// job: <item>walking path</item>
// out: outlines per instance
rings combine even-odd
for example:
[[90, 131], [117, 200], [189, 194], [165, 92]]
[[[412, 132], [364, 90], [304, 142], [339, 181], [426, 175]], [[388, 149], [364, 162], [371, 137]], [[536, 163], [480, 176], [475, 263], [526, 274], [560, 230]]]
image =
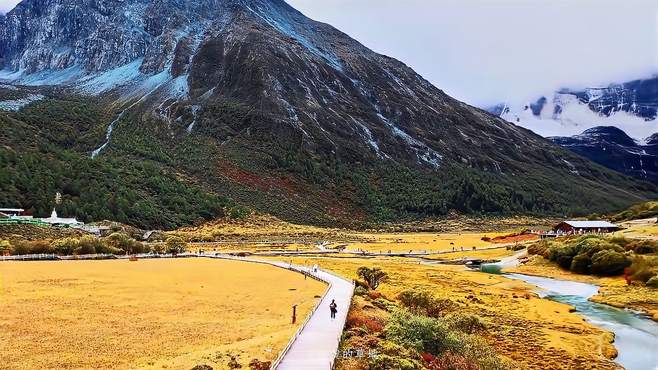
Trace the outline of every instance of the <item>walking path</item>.
[[[284, 370], [296, 370], [311, 369], [315, 370], [332, 369], [338, 350], [339, 344], [354, 291], [353, 283], [332, 273], [318, 269], [315, 273], [312, 269], [283, 262], [251, 259], [220, 255], [207, 257], [267, 264], [308, 274], [329, 284], [328, 289], [321, 301], [309, 318], [282, 353], [278, 361], [273, 364], [273, 369]], [[336, 301], [338, 309], [335, 319], [331, 319], [329, 307], [332, 299]]]

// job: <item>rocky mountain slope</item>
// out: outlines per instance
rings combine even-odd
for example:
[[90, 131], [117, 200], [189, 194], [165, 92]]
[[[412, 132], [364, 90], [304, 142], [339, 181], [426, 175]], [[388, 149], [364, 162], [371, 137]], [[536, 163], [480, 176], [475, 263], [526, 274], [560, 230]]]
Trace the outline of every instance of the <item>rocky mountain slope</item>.
[[654, 135], [641, 144], [632, 139], [621, 130], [615, 127], [595, 127], [573, 137], [553, 137], [549, 139], [559, 145], [604, 166], [637, 178], [658, 183], [658, 135]]
[[[496, 213], [562, 213], [600, 211], [643, 199], [656, 188], [609, 171], [526, 130], [449, 97], [399, 61], [373, 52], [331, 26], [310, 20], [281, 0], [25, 0], [0, 20], [0, 52], [5, 93], [19, 100], [31, 96], [41, 97], [1, 115], [0, 162], [20, 173], [26, 168], [74, 168], [74, 179], [65, 174], [24, 174], [20, 181], [0, 177], [4, 203], [30, 208], [39, 213], [50, 205], [43, 194], [70, 182], [78, 185], [65, 199], [65, 211], [89, 220], [108, 213], [119, 221], [148, 226], [168, 227], [218, 215], [217, 206], [242, 205], [297, 222], [346, 223], [441, 215], [450, 211]], [[118, 180], [113, 210], [86, 195], [89, 191], [104, 200], [113, 189], [105, 172], [129, 170], [134, 181]], [[185, 216], [175, 208], [187, 209], [202, 197], [209, 211]], [[189, 191], [175, 198], [176, 184], [183, 184]], [[141, 204], [137, 213], [134, 203], [146, 197], [155, 204]], [[154, 170], [165, 183], [145, 179]], [[165, 202], [157, 198], [160, 191], [173, 196]], [[103, 187], [94, 186], [94, 177], [102, 178]], [[156, 209], [164, 209], [160, 221]]]
[[492, 113], [509, 121], [530, 129], [543, 136], [569, 136], [576, 135], [587, 129], [600, 126], [613, 126], [621, 129], [635, 139], [642, 140], [658, 132], [657, 112], [658, 108], [658, 75], [644, 79], [636, 80], [624, 83], [616, 83], [601, 87], [593, 87], [582, 89], [564, 89], [541, 96], [533, 102], [517, 105], [506, 103], [487, 109]]

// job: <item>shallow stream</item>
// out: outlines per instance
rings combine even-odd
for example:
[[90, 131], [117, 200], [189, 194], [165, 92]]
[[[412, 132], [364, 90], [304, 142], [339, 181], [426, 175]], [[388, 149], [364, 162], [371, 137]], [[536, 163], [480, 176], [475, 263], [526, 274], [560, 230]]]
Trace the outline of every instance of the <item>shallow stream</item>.
[[658, 370], [658, 323], [648, 318], [630, 311], [616, 308], [610, 306], [589, 301], [588, 299], [598, 293], [598, 287], [590, 284], [518, 274], [505, 274], [504, 276], [514, 279], [522, 280], [539, 288], [536, 292], [542, 297], [570, 305], [577, 309], [577, 313], [585, 317], [590, 323], [614, 333], [616, 338], [614, 344], [619, 354], [615, 361], [629, 370]]

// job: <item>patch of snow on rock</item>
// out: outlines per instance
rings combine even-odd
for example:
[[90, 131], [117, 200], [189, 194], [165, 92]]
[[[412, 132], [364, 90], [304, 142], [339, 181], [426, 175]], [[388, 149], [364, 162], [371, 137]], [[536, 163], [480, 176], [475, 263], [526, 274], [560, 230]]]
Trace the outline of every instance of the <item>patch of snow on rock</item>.
[[44, 96], [39, 94], [31, 94], [21, 99], [0, 101], [0, 110], [9, 111], [18, 111], [24, 107], [34, 102], [44, 99]]

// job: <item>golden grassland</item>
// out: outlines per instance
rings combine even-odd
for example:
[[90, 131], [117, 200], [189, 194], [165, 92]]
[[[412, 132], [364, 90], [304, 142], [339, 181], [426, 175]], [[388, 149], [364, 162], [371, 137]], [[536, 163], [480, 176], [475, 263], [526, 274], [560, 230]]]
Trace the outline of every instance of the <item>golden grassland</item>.
[[359, 266], [378, 267], [386, 271], [391, 278], [378, 289], [389, 298], [394, 298], [402, 291], [408, 289], [419, 289], [430, 290], [438, 297], [449, 299], [458, 304], [461, 310], [479, 315], [488, 322], [487, 341], [502, 355], [516, 362], [519, 368], [536, 369], [612, 369], [617, 367], [610, 359], [616, 354], [612, 335], [584, 321], [583, 317], [571, 312], [571, 306], [540, 298], [531, 291], [533, 286], [501, 276], [468, 271], [462, 266], [424, 264], [414, 259], [392, 258], [360, 259], [308, 258], [292, 259], [294, 263], [316, 263], [322, 268], [329, 269], [349, 278], [357, 278], [356, 271]]
[[493, 246], [493, 242], [481, 240], [486, 237], [492, 238], [506, 234], [501, 232], [495, 233], [491, 233], [473, 232], [473, 233], [364, 233], [356, 233], [362, 241], [348, 244], [348, 248], [354, 250], [364, 250], [370, 252], [409, 252], [428, 251], [433, 252], [455, 250], [478, 248]]
[[273, 361], [297, 328], [290, 323], [292, 304], [298, 304], [298, 317], [305, 318], [326, 288], [324, 284], [289, 271], [261, 264], [205, 259], [177, 259], [173, 260], [38, 262], [16, 263], [0, 263], [0, 342], [4, 348], [0, 352], [0, 368], [16, 369], [107, 368], [154, 368], [189, 369], [198, 364], [207, 364], [217, 368], [225, 368], [232, 355], [245, 367], [253, 359]]
[[[488, 241], [482, 241], [484, 237], [492, 238], [508, 234], [528, 227], [537, 228], [539, 223], [548, 221], [530, 218], [484, 219], [459, 218], [436, 221], [436, 225], [431, 223], [425, 226], [429, 229], [435, 228], [441, 232], [417, 231], [409, 231], [404, 227], [394, 232], [387, 232], [383, 230], [369, 231], [362, 231], [291, 224], [271, 216], [257, 215], [253, 214], [242, 220], [222, 219], [198, 226], [184, 228], [166, 233], [170, 235], [177, 235], [188, 241], [209, 244], [193, 246], [197, 248], [234, 251], [238, 250], [251, 251], [255, 249], [269, 249], [302, 250], [312, 248], [314, 243], [324, 241], [332, 243], [329, 247], [344, 246], [351, 250], [358, 249], [375, 252], [402, 252], [427, 250], [432, 251], [442, 251], [456, 249], [488, 246], [495, 243]], [[423, 225], [405, 225], [410, 229], [423, 227]]]
[[249, 242], [253, 243], [264, 242], [293, 243], [303, 241], [318, 241], [330, 238], [341, 238], [342, 232], [338, 229], [333, 229], [304, 225], [298, 225], [282, 221], [272, 216], [260, 215], [253, 215], [241, 220], [223, 219], [210, 222], [199, 226], [182, 228], [166, 234], [180, 236], [189, 241], [208, 242], [242, 243]]
[[655, 218], [654, 219], [640, 220], [636, 220], [627, 222], [622, 224], [625, 229], [618, 232], [614, 233], [614, 235], [619, 236], [623, 236], [629, 238], [639, 238], [654, 239], [658, 239], [658, 225]]
[[490, 247], [487, 249], [467, 250], [448, 253], [437, 255], [433, 255], [425, 257], [426, 259], [431, 260], [444, 261], [449, 260], [470, 259], [499, 260], [506, 257], [510, 257], [518, 252], [509, 250], [505, 247], [495, 247], [497, 248]]

